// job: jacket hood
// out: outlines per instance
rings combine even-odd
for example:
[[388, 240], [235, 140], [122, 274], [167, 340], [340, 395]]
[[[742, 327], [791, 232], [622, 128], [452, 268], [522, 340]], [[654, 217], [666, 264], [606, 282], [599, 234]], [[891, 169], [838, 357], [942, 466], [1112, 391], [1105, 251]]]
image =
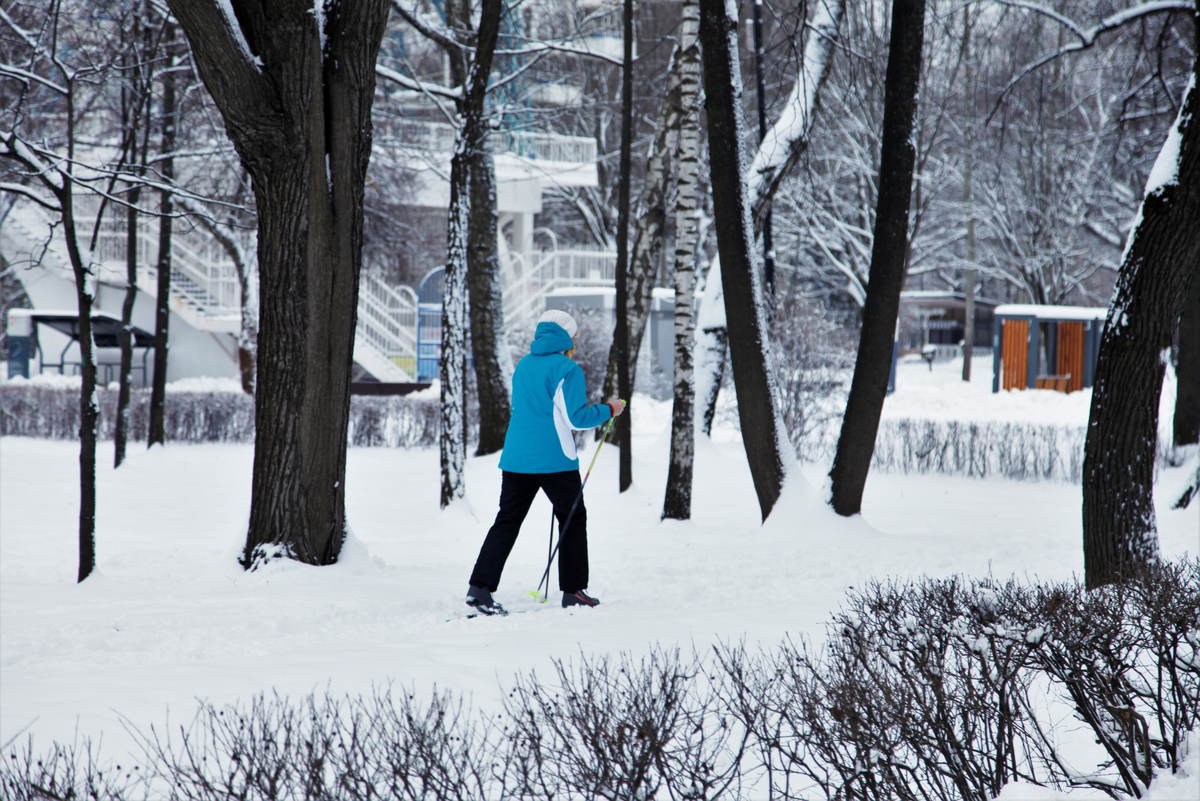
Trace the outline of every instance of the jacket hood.
[[574, 347], [573, 341], [564, 328], [555, 323], [547, 322], [539, 322], [535, 330], [534, 340], [531, 344], [531, 354], [542, 355], [566, 351]]

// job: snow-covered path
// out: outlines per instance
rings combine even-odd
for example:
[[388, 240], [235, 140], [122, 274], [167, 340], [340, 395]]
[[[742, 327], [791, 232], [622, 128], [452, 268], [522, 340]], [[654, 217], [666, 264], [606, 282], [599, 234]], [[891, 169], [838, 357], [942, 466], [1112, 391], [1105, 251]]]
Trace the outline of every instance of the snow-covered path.
[[[346, 500], [355, 538], [340, 565], [317, 569], [285, 563], [248, 575], [235, 564], [248, 511], [251, 446], [174, 445], [148, 453], [135, 447], [125, 468], [111, 470], [111, 443], [101, 446], [97, 546], [100, 575], [76, 586], [77, 444], [13, 438], [0, 438], [0, 743], [30, 723], [39, 740], [105, 733], [106, 750], [125, 741], [120, 716], [141, 727], [190, 718], [196, 697], [224, 703], [272, 688], [284, 693], [364, 691], [390, 680], [425, 690], [435, 684], [473, 694], [476, 703], [490, 707], [515, 671], [547, 668], [549, 656], [643, 649], [653, 642], [703, 646], [719, 639], [773, 644], [790, 633], [816, 634], [846, 588], [873, 576], [966, 573], [1066, 578], [1082, 569], [1079, 485], [924, 476], [871, 475], [861, 518], [839, 519], [818, 500], [823, 467], [804, 467], [766, 526], [761, 526], [745, 459], [738, 442], [700, 443], [692, 522], [659, 522], [667, 453], [666, 408], [644, 402], [635, 423], [635, 489], [621, 497], [616, 492], [617, 451], [606, 447], [587, 492], [593, 591], [604, 605], [571, 613], [528, 597], [544, 566], [550, 512], [544, 497], [534, 504], [497, 596], [515, 614], [503, 619], [462, 620], [466, 578], [496, 507], [499, 485], [496, 455], [468, 461], [468, 507], [437, 510], [437, 451], [350, 449]], [[1200, 512], [1168, 510], [1164, 493], [1159, 516], [1161, 545], [1168, 557], [1200, 551]]]

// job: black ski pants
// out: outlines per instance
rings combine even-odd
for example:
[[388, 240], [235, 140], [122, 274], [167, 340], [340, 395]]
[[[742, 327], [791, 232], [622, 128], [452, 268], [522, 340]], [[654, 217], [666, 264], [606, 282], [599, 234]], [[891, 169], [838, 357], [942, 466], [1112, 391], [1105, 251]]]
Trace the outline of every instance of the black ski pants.
[[563, 532], [563, 526], [581, 487], [580, 473], [575, 471], [534, 474], [503, 472], [499, 511], [482, 547], [470, 579], [470, 585], [497, 591], [502, 571], [519, 533], [520, 528], [539, 489], [543, 491], [552, 503], [554, 514], [557, 519], [561, 538], [558, 555], [560, 588], [563, 592], [571, 593], [588, 588], [588, 561], [586, 527], [586, 511], [581, 497], [567, 529]]

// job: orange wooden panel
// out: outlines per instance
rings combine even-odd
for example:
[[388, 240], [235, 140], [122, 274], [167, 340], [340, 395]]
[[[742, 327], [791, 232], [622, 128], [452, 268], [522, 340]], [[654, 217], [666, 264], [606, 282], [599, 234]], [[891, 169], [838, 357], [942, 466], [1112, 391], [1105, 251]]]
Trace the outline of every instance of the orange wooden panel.
[[1026, 389], [1027, 382], [1029, 320], [1003, 320], [1003, 327], [1001, 356], [1002, 360], [1002, 390]]
[[1069, 381], [1065, 389], [1067, 393], [1081, 390], [1083, 386], [1084, 358], [1084, 322], [1061, 322], [1058, 326], [1058, 340], [1057, 373], [1061, 375], [1069, 375]]

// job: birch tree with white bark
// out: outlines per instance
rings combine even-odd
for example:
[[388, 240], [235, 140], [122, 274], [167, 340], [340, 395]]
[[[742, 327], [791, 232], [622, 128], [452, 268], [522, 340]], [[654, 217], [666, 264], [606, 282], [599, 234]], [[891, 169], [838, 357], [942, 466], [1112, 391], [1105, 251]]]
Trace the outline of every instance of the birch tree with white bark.
[[701, 232], [702, 210], [698, 192], [701, 150], [700, 112], [702, 107], [701, 62], [699, 39], [699, 0], [684, 0], [681, 7], [681, 22], [673, 72], [678, 69], [680, 119], [674, 163], [675, 168], [674, 331], [674, 363], [671, 447], [662, 518], [689, 519], [691, 514], [695, 403], [693, 356], [695, 345], [695, 271]]

